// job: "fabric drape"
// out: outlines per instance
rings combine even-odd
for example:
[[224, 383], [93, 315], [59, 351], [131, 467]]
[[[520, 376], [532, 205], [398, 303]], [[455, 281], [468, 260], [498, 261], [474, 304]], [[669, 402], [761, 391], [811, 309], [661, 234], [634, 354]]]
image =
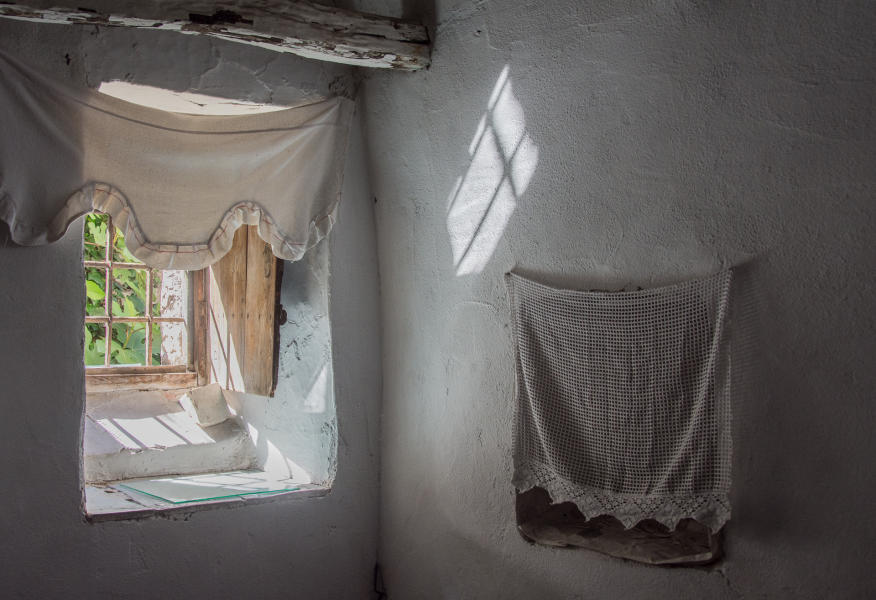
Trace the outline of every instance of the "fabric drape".
[[93, 210], [109, 213], [126, 236], [128, 247], [136, 257], [154, 268], [199, 269], [216, 261], [230, 249], [234, 231], [243, 224], [257, 225], [259, 234], [281, 259], [296, 260], [330, 231], [341, 190], [344, 161], [353, 103], [341, 97], [269, 113], [237, 116], [206, 116], [167, 112], [133, 104], [88, 89], [72, 89], [42, 75], [0, 52], [0, 218], [8, 224], [13, 242], [22, 245], [39, 245], [59, 239], [76, 217]]

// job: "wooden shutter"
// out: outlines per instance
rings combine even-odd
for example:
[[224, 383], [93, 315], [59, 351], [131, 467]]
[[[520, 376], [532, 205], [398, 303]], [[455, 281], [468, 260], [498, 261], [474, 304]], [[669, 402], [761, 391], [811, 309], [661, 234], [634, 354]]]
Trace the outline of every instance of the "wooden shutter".
[[273, 394], [277, 261], [269, 246], [258, 235], [257, 226], [243, 226], [236, 231], [232, 248], [225, 257], [207, 269], [206, 299], [208, 383], [217, 382], [227, 389], [262, 395]]

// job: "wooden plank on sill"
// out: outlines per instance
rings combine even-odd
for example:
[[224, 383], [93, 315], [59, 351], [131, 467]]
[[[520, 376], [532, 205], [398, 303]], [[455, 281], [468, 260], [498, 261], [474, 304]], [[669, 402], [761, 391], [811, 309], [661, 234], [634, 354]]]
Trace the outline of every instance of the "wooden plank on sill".
[[31, 0], [26, 4], [0, 3], [0, 17], [56, 24], [79, 24], [167, 30], [208, 36], [317, 59], [359, 66], [413, 71], [429, 66], [430, 45], [426, 28], [418, 23], [311, 3], [306, 1], [256, 0], [233, 2], [176, 2], [169, 0], [154, 0], [125, 7], [125, 14], [119, 14], [117, 4], [112, 0], [77, 0], [75, 8], [55, 8], [56, 0]]
[[270, 246], [259, 237], [256, 226], [248, 226], [247, 268], [244, 366], [243, 370], [245, 390], [250, 393], [268, 396], [272, 394], [273, 380], [274, 330], [275, 304], [276, 300], [275, 289], [277, 262]]
[[124, 389], [179, 389], [195, 387], [197, 383], [197, 374], [193, 372], [181, 373], [136, 374], [104, 375], [96, 375], [86, 374], [86, 392], [114, 391]]

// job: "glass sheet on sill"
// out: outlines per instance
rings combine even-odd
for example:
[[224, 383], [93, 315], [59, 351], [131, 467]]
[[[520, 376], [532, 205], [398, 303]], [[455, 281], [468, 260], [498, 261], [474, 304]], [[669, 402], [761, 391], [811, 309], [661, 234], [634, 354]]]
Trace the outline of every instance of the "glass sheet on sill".
[[272, 479], [263, 472], [253, 471], [237, 471], [231, 472], [178, 476], [144, 479], [117, 484], [112, 487], [141, 493], [174, 504], [180, 504], [224, 499], [244, 496], [270, 494], [298, 490], [300, 486], [291, 482]]

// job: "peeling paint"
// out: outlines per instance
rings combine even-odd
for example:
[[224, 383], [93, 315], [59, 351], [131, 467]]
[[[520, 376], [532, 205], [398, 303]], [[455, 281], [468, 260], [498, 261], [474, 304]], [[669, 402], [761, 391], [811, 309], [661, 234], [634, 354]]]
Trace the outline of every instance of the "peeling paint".
[[282, 52], [288, 52], [308, 57], [366, 67], [415, 70], [428, 66], [430, 50], [428, 34], [422, 25], [401, 22], [396, 20], [299, 2], [274, 13], [265, 8], [251, 9], [252, 13], [247, 15], [227, 9], [218, 9], [211, 14], [187, 13], [188, 20], [177, 18], [150, 18], [105, 14], [89, 9], [68, 10], [52, 8], [33, 8], [0, 2], [0, 18], [19, 19], [46, 23], [156, 29], [175, 31], [186, 34], [204, 35]]

